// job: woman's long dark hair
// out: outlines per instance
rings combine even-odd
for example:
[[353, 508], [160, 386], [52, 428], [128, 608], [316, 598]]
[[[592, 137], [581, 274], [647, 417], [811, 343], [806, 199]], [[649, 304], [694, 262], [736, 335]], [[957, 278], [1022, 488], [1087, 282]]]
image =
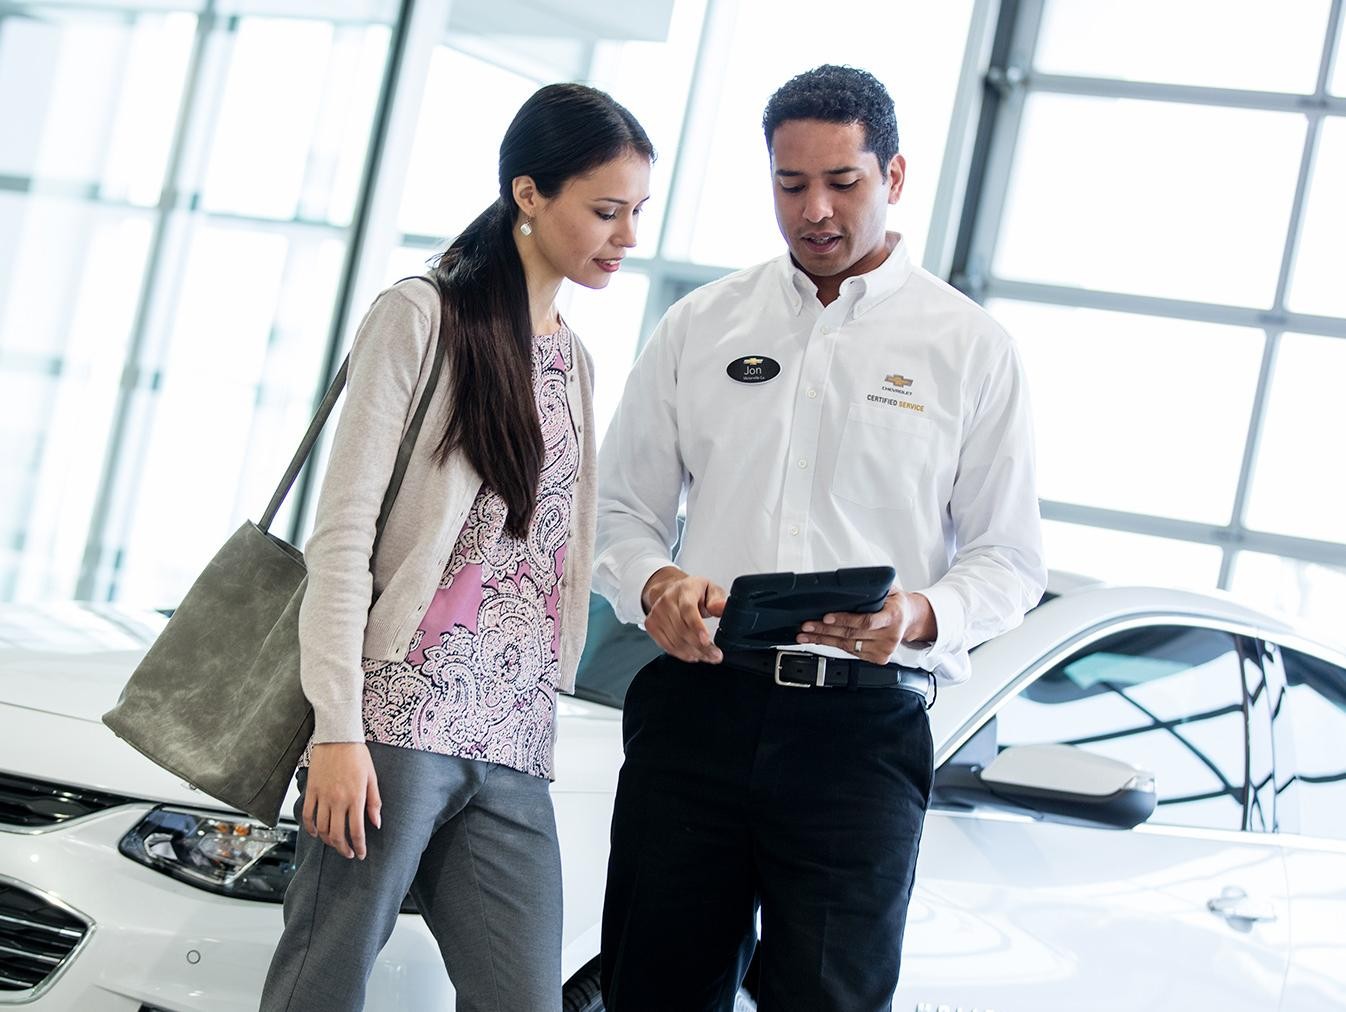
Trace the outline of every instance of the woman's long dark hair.
[[511, 187], [516, 176], [530, 176], [543, 197], [554, 197], [569, 180], [631, 151], [653, 158], [654, 149], [635, 116], [605, 93], [576, 83], [544, 86], [524, 103], [507, 129], [499, 151], [499, 198], [469, 225], [434, 263], [433, 275], [442, 297], [441, 333], [448, 341], [452, 410], [438, 449], [441, 463], [460, 447], [487, 485], [504, 500], [509, 511], [505, 529], [516, 538], [526, 537], [533, 515], [544, 451], [532, 380], [532, 325], [527, 284], [512, 232], [519, 212]]

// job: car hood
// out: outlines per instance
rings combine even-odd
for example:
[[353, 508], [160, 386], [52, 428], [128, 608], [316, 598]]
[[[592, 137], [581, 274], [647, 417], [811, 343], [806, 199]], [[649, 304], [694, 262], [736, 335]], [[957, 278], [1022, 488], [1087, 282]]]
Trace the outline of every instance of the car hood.
[[159, 613], [147, 610], [138, 611], [109, 605], [57, 604], [5, 606], [0, 612], [0, 703], [95, 722], [118, 701], [121, 690], [137, 663], [166, 621]]
[[[220, 804], [161, 768], [118, 739], [100, 720], [116, 703], [128, 678], [166, 621], [159, 613], [108, 605], [0, 605], [0, 770], [51, 781], [88, 787], [137, 798], [208, 807]], [[619, 711], [591, 702], [565, 697], [558, 701], [557, 793], [611, 792], [621, 754]], [[285, 812], [295, 798], [292, 786]]]

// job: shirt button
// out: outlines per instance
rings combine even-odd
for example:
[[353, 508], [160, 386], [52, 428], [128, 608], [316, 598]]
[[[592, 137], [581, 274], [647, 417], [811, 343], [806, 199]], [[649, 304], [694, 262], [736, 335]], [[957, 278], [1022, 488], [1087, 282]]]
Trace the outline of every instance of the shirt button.
[[793, 536], [797, 536], [800, 532], [800, 528], [796, 525], [792, 525], [789, 529], [790, 534]]
[[817, 393], [816, 389], [811, 388], [807, 390], [807, 397], [811, 399], [815, 399], [817, 397]]
[[797, 466], [802, 469], [807, 468], [808, 464], [806, 459], [802, 458], [797, 461]]

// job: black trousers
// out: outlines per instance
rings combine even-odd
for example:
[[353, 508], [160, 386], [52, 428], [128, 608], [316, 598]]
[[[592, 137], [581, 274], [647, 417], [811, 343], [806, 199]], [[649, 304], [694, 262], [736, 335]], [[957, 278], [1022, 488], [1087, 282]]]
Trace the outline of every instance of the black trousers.
[[759, 1008], [762, 1012], [866, 1012], [890, 1009], [898, 977], [903, 932], [932, 774], [932, 745], [923, 699], [903, 689], [808, 689], [777, 686], [767, 677], [720, 665], [688, 664], [664, 655], [641, 670], [628, 691], [623, 719], [625, 758], [617, 789], [602, 930], [601, 987], [608, 1012], [689, 1012], [730, 1009], [756, 942], [756, 914], [761, 913]]

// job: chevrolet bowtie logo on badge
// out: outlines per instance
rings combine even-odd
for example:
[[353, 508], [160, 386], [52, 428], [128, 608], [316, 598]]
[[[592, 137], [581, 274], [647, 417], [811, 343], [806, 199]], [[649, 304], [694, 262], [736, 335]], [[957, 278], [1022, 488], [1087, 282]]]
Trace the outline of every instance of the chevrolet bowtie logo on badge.
[[771, 358], [760, 356], [748, 356], [733, 361], [726, 368], [727, 375], [737, 382], [753, 384], [766, 382], [778, 376], [781, 370], [780, 364]]
[[885, 376], [885, 382], [895, 387], [902, 388], [906, 388], [912, 386], [913, 380], [898, 374], [893, 374]]

